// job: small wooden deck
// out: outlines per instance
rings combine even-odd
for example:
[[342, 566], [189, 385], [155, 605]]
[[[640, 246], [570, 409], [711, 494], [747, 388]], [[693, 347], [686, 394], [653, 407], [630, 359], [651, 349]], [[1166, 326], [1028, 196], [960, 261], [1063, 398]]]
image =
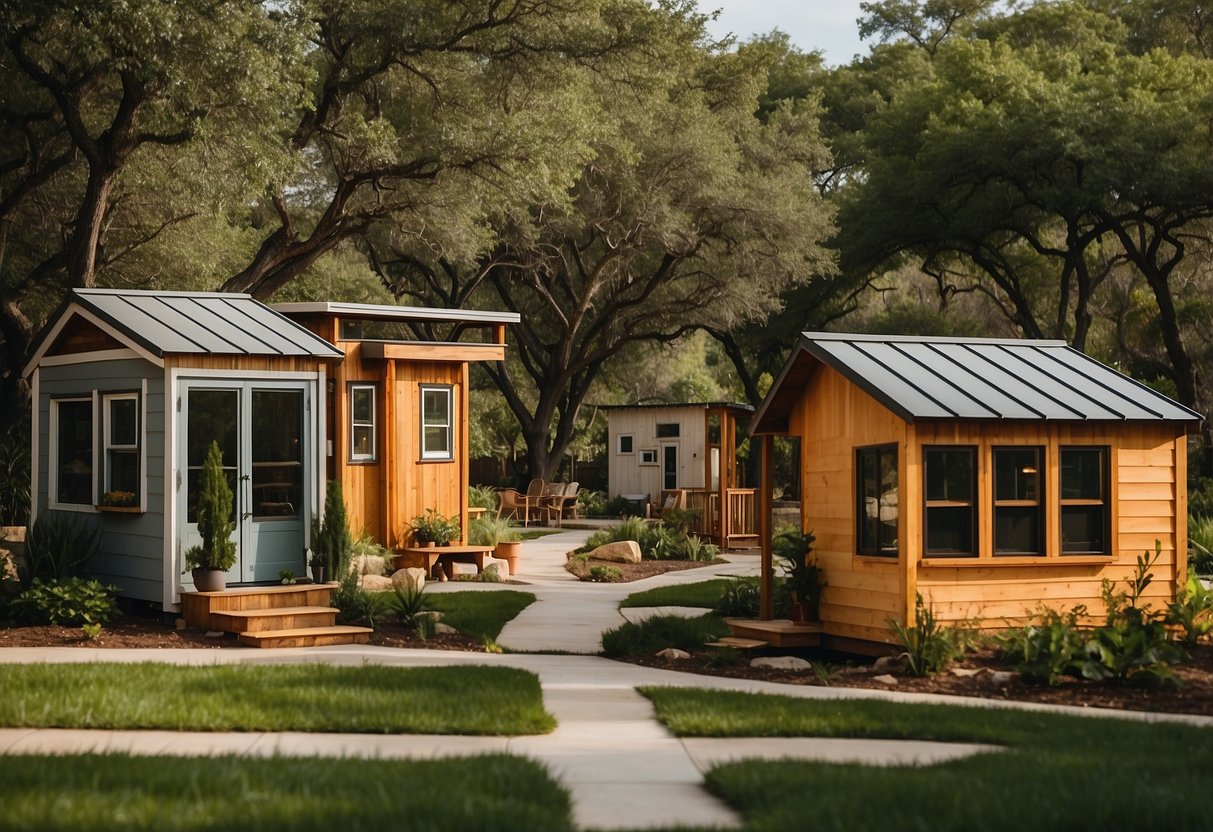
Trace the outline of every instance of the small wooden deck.
[[773, 647], [813, 647], [820, 646], [824, 629], [821, 623], [797, 623], [787, 619], [756, 620], [748, 619], [728, 619], [727, 621], [735, 638], [762, 641]]
[[373, 631], [369, 628], [336, 624], [337, 609], [331, 606], [330, 601], [337, 584], [294, 584], [262, 587], [238, 587], [218, 592], [182, 592], [183, 616], [188, 626], [211, 631], [235, 633], [244, 645], [266, 648], [296, 647], [359, 643], [367, 643]]

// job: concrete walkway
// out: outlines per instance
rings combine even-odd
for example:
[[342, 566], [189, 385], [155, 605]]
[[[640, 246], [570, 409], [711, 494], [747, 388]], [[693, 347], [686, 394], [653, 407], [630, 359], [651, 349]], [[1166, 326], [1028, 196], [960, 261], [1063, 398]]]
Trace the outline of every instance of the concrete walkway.
[[[872, 698], [906, 702], [934, 702], [1067, 713], [1083, 717], [1117, 716], [1130, 719], [1213, 725], [1212, 718], [1107, 711], [870, 690], [800, 686], [696, 675], [643, 667], [588, 655], [492, 654], [350, 646], [280, 650], [103, 650], [83, 648], [0, 648], [0, 663], [53, 662], [166, 662], [178, 664], [271, 664], [318, 662], [350, 666], [366, 663], [411, 667], [480, 664], [521, 668], [538, 675], [546, 707], [559, 723], [550, 735], [521, 737], [403, 736], [290, 733], [208, 733], [11, 729], [0, 730], [0, 754], [117, 751], [139, 754], [208, 755], [226, 753], [256, 756], [279, 754], [400, 758], [427, 758], [501, 752], [523, 755], [543, 763], [571, 793], [575, 825], [582, 829], [639, 829], [680, 824], [729, 828], [741, 824], [734, 812], [702, 788], [704, 772], [724, 761], [749, 758], [787, 758], [882, 765], [927, 765], [995, 749], [968, 744], [822, 739], [678, 739], [656, 721], [651, 704], [635, 690], [640, 686], [678, 686], [779, 694], [812, 699]], [[518, 577], [539, 599], [505, 628], [497, 641], [515, 650], [598, 653], [601, 632], [624, 621], [616, 605], [626, 595], [651, 586], [692, 582], [723, 574], [755, 574], [757, 556], [732, 556], [729, 564], [671, 573], [636, 583], [599, 585], [580, 583], [563, 569], [566, 552], [581, 544], [589, 532], [570, 530], [527, 543]], [[430, 585], [434, 593], [461, 590], [494, 591], [503, 585], [450, 583]], [[643, 617], [653, 610], [630, 610], [629, 617]], [[683, 615], [699, 612], [688, 608], [665, 608]], [[4, 673], [0, 670], [0, 695], [5, 695]]]

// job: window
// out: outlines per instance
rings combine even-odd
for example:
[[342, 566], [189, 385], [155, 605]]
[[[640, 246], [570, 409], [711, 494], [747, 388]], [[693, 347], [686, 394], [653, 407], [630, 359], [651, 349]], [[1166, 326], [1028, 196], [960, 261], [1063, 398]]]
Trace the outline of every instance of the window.
[[657, 451], [655, 448], [641, 449], [639, 463], [642, 465], [658, 465], [657, 455]]
[[140, 495], [139, 399], [136, 393], [123, 393], [103, 395], [102, 406], [104, 423], [102, 429], [104, 460], [103, 491], [107, 493], [124, 492], [124, 497], [113, 504], [134, 505]]
[[622, 434], [617, 437], [618, 454], [630, 454], [634, 453], [634, 436], [630, 434]]
[[1108, 450], [1102, 447], [1063, 447], [1060, 451], [1060, 500], [1061, 554], [1107, 554], [1109, 537]]
[[91, 398], [53, 400], [51, 404], [51, 418], [50, 479], [49, 484], [51, 499], [58, 504], [94, 505], [94, 433], [93, 402]]
[[1043, 555], [1043, 504], [1041, 490], [1041, 474], [1042, 452], [1038, 447], [996, 448], [993, 452], [994, 484], [994, 555]]
[[349, 388], [350, 416], [350, 461], [361, 462], [374, 461], [376, 457], [376, 387], [371, 384], [351, 384]]
[[421, 386], [421, 412], [422, 418], [421, 437], [422, 459], [453, 459], [452, 424], [452, 407], [453, 389], [448, 386]]
[[657, 423], [656, 428], [656, 434], [657, 438], [678, 438], [680, 435], [680, 423]]
[[976, 455], [975, 448], [924, 448], [925, 488], [925, 555], [976, 556], [975, 537], [975, 483]]
[[860, 554], [894, 557], [898, 556], [898, 453], [896, 444], [856, 450], [857, 488], [857, 549]]

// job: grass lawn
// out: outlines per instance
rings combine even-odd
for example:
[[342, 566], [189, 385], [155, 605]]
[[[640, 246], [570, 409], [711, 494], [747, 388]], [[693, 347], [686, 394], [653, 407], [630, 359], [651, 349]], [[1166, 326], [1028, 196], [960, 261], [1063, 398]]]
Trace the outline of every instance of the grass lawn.
[[520, 758], [500, 755], [418, 761], [293, 758], [255, 759], [233, 757], [193, 758], [80, 755], [7, 757], [0, 783], [0, 830], [147, 830], [151, 832], [181, 832], [204, 829], [243, 830], [422, 830], [429, 831], [492, 830], [503, 832], [572, 829], [568, 797], [537, 764]]
[[630, 594], [620, 603], [620, 607], [638, 607], [683, 606], [713, 608], [717, 605], [724, 589], [736, 581], [726, 578], [719, 578], [699, 582], [654, 588]]
[[690, 619], [677, 615], [655, 616], [639, 623], [628, 622], [602, 633], [603, 654], [610, 658], [624, 658], [652, 654], [669, 647], [690, 651], [702, 648], [705, 642], [714, 641], [729, 633], [730, 629], [721, 617], [710, 614]]
[[1203, 830], [1213, 827], [1213, 812], [1205, 799], [1213, 785], [1213, 728], [1004, 710], [866, 701], [825, 701], [694, 689], [648, 688], [641, 691], [654, 702], [659, 718], [679, 736], [802, 736], [918, 739], [998, 744], [1008, 750], [928, 767], [875, 767], [790, 762], [746, 762], [719, 766], [707, 775], [708, 787], [744, 814], [747, 830], [874, 830], [929, 829], [933, 832], [980, 830]]
[[531, 593], [509, 590], [489, 591], [461, 591], [426, 594], [426, 608], [442, 612], [442, 622], [455, 628], [464, 634], [477, 638], [496, 639], [504, 625], [535, 600], [535, 596]]
[[336, 667], [317, 663], [264, 666], [238, 665], [187, 667], [148, 662], [134, 665], [101, 663], [5, 665], [0, 675], [0, 725], [11, 727], [41, 727], [231, 731], [281, 731], [519, 735], [545, 733], [553, 729], [554, 719], [544, 710], [537, 676], [519, 669], [479, 666], [422, 668], [370, 666]]
[[532, 540], [555, 534], [560, 533], [561, 529], [522, 529], [517, 531], [523, 541]]

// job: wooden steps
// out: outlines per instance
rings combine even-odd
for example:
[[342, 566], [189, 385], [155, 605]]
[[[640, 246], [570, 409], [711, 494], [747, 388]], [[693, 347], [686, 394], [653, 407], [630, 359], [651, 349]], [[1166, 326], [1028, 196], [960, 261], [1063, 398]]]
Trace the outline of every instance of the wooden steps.
[[773, 647], [811, 647], [820, 646], [824, 627], [818, 623], [796, 623], [786, 619], [759, 620], [745, 619], [727, 619], [734, 638], [762, 641]]
[[368, 643], [372, 629], [335, 624], [338, 611], [330, 605], [331, 595], [337, 584], [296, 584], [259, 587], [240, 587], [218, 592], [182, 592], [183, 616], [188, 626], [206, 630], [235, 633], [243, 644], [258, 647], [295, 647], [361, 643]]

